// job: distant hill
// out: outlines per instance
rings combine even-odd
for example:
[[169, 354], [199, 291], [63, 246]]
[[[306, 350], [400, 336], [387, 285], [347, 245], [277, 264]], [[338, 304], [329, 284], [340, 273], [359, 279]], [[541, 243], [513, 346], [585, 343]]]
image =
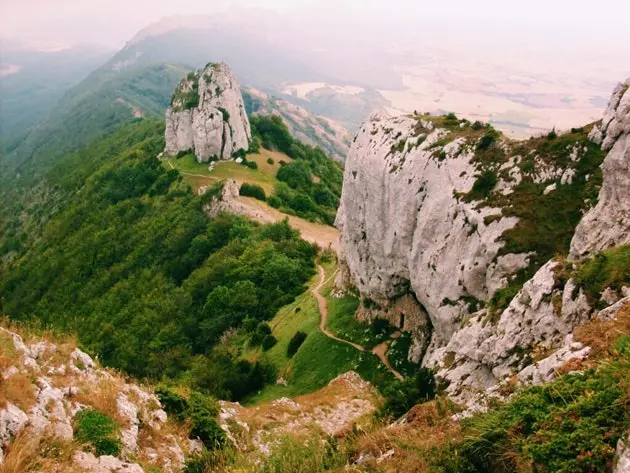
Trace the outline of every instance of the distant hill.
[[161, 118], [168, 105], [172, 91], [187, 70], [175, 65], [162, 64], [137, 67], [126, 70], [113, 70], [106, 66], [90, 74], [86, 79], [66, 93], [52, 113], [47, 118], [37, 125], [27, 137], [12, 153], [4, 158], [9, 177], [19, 174], [35, 178], [35, 170], [42, 171], [53, 161], [65, 153], [72, 152], [113, 131], [121, 124], [143, 117]]
[[316, 115], [303, 108], [279, 98], [251, 88], [243, 90], [244, 99], [248, 115], [280, 115], [288, 127], [292, 135], [298, 140], [311, 145], [320, 147], [336, 160], [343, 163], [351, 141], [351, 136], [347, 129], [331, 119]]
[[83, 80], [91, 72], [106, 61], [114, 52], [97, 46], [82, 46], [58, 50], [40, 50], [14, 42], [3, 41], [2, 57], [0, 61], [0, 151], [11, 151], [28, 133], [29, 128], [33, 126], [49, 113], [66, 91]]

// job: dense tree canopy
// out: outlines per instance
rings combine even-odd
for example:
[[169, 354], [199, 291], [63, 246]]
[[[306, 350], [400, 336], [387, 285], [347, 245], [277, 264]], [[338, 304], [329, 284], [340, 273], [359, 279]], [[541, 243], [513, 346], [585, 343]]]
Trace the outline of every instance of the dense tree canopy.
[[40, 322], [44, 325], [77, 332], [82, 343], [88, 350], [98, 354], [102, 362], [138, 376], [180, 378], [190, 371], [225, 374], [224, 378], [199, 377], [199, 387], [213, 394], [236, 399], [272, 376], [263, 364], [236, 361], [228, 354], [213, 349], [225, 331], [241, 324], [246, 317], [261, 321], [272, 317], [278, 309], [303, 291], [305, 282], [313, 273], [314, 247], [299, 238], [286, 222], [262, 226], [236, 216], [222, 215], [211, 221], [203, 212], [201, 199], [193, 194], [175, 170], [166, 170], [155, 157], [164, 147], [160, 122], [144, 122], [126, 126], [116, 135], [125, 143], [116, 149], [104, 148], [98, 144], [59, 163], [54, 174], [58, 188], [66, 191], [63, 209], [51, 218], [36, 241], [4, 271], [0, 284], [1, 311], [15, 318]]

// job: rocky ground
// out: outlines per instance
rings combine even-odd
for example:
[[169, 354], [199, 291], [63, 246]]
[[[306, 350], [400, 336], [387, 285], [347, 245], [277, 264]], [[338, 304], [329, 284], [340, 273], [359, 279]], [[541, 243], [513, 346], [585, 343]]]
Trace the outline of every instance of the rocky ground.
[[[90, 356], [78, 349], [73, 341], [54, 343], [47, 337], [22, 337], [15, 328], [0, 328], [0, 366], [2, 373], [0, 384], [0, 458], [7, 471], [25, 471], [27, 466], [39, 465], [39, 471], [55, 472], [140, 473], [156, 468], [165, 472], [177, 472], [182, 469], [186, 453], [201, 450], [200, 442], [188, 439], [184, 428], [169, 418], [150, 389], [128, 381], [118, 373], [101, 368]], [[99, 455], [93, 445], [83, 443], [77, 439], [77, 414], [86, 410], [97, 411], [113, 420], [115, 427], [114, 437], [121, 447], [118, 455]], [[64, 454], [45, 455], [47, 450], [62, 450]]]

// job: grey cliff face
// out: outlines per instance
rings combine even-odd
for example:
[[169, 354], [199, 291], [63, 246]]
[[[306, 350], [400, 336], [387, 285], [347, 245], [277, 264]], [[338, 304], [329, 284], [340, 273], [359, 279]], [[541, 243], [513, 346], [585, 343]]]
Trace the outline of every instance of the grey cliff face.
[[603, 118], [601, 126], [595, 127], [589, 137], [594, 141], [602, 144], [602, 149], [608, 153], [602, 166], [604, 181], [599, 196], [598, 205], [585, 216], [576, 230], [571, 246], [571, 257], [577, 259], [588, 254], [630, 242], [630, 82], [630, 78], [615, 88], [611, 100]]
[[[414, 131], [418, 120], [410, 117], [390, 117], [377, 113], [362, 127], [347, 157], [341, 202], [336, 223], [341, 232], [342, 258], [352, 281], [362, 294], [376, 301], [385, 301], [397, 298], [410, 289], [429, 315], [437, 343], [447, 342], [457, 326], [457, 321], [467, 313], [463, 303], [444, 304], [444, 300], [455, 301], [468, 296], [485, 301], [499, 288], [506, 284], [506, 276], [527, 265], [527, 255], [497, 255], [503, 243], [498, 241], [503, 232], [517, 224], [516, 218], [498, 218], [486, 225], [483, 218], [501, 212], [488, 206], [477, 210], [475, 203], [456, 198], [456, 194], [469, 192], [474, 184], [476, 171], [471, 161], [475, 150], [459, 139], [443, 146], [444, 159], [436, 159], [436, 143], [446, 136], [446, 132], [429, 122], [421, 124], [428, 132], [417, 136]], [[406, 143], [404, 149], [393, 151], [395, 140]]]
[[166, 113], [166, 125], [165, 136], [167, 153], [173, 155], [183, 151], [193, 151], [199, 162], [207, 162], [212, 158], [226, 160], [231, 158], [233, 153], [241, 149], [248, 150], [251, 139], [251, 131], [242, 96], [239, 83], [227, 65], [222, 63], [219, 64], [209, 64], [201, 74], [191, 73], [180, 84], [176, 90], [171, 104]]

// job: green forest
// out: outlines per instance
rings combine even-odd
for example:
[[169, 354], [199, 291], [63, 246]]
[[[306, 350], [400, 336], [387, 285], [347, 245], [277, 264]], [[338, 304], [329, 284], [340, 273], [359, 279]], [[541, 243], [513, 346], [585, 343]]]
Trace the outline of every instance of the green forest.
[[162, 121], [138, 121], [120, 128], [116, 133], [75, 154], [62, 158], [47, 178], [60, 198], [54, 212], [50, 209], [38, 235], [24, 236], [13, 262], [2, 270], [0, 288], [1, 311], [16, 319], [78, 334], [81, 344], [105, 364], [139, 377], [184, 382], [211, 395], [238, 400], [275, 376], [264, 360], [251, 362], [235, 359], [231, 354], [215, 347], [226, 330], [240, 326], [247, 317], [261, 322], [272, 317], [278, 309], [303, 292], [305, 283], [314, 273], [315, 247], [305, 242], [285, 222], [262, 226], [236, 216], [222, 214], [211, 222], [202, 210], [202, 199], [194, 195], [175, 170], [167, 170], [156, 157], [164, 147]]

